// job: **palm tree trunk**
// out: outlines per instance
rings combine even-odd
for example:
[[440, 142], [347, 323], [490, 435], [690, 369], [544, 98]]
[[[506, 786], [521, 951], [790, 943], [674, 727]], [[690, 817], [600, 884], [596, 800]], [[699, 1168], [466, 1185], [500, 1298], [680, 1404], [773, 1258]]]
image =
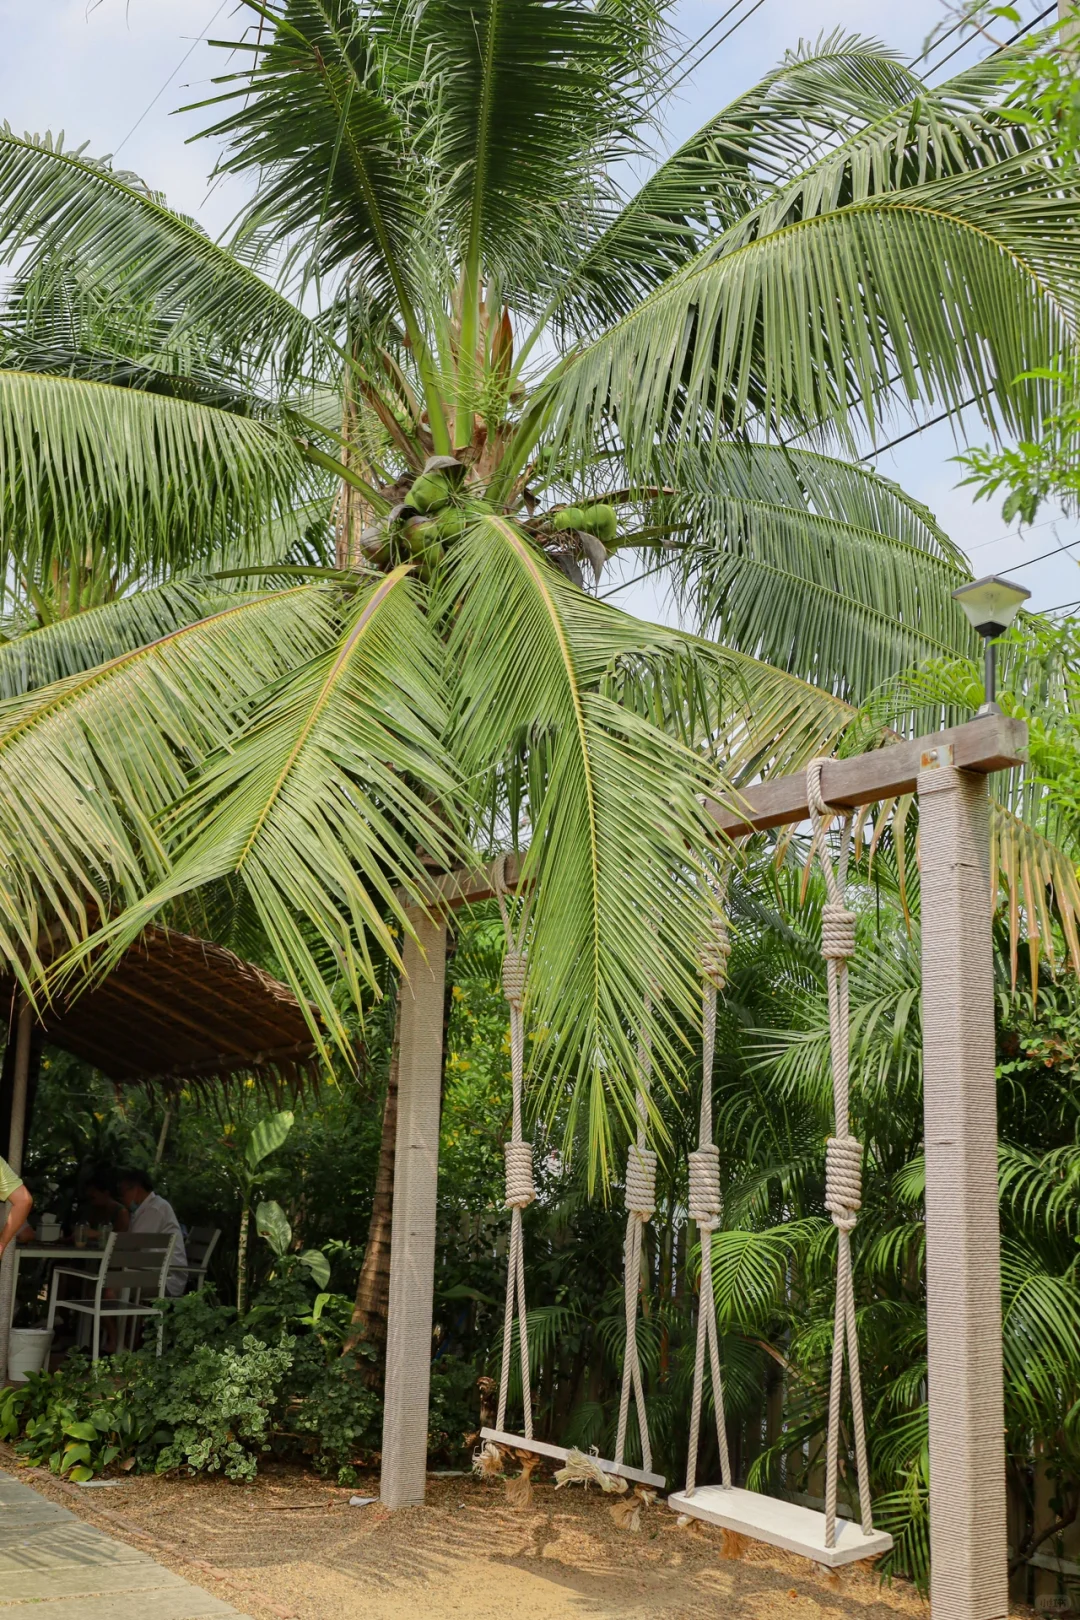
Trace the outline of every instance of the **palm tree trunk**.
[[380, 1152], [366, 1246], [357, 1286], [351, 1329], [342, 1350], [347, 1353], [361, 1340], [371, 1343], [381, 1354], [385, 1351], [389, 1295], [393, 1192], [398, 1100], [400, 1036], [401, 988], [399, 982], [394, 1033], [383, 1114]]

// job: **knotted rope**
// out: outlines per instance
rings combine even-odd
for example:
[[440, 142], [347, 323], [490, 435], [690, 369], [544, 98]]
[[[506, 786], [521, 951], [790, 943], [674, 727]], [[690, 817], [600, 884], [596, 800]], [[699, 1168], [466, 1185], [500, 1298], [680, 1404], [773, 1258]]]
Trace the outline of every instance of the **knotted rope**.
[[655, 1211], [656, 1153], [647, 1146], [648, 1091], [651, 1074], [651, 1049], [647, 1036], [643, 1035], [638, 1050], [639, 1083], [636, 1094], [637, 1136], [628, 1153], [625, 1183], [625, 1201], [628, 1214], [624, 1247], [624, 1292], [626, 1341], [614, 1462], [619, 1466], [623, 1462], [631, 1392], [634, 1396], [641, 1445], [643, 1470], [652, 1472], [652, 1460], [640, 1356], [637, 1341], [638, 1304], [641, 1285], [642, 1228]]
[[858, 1350], [850, 1241], [861, 1203], [862, 1147], [849, 1130], [849, 1001], [848, 962], [855, 952], [855, 915], [845, 907], [845, 891], [851, 832], [851, 815], [843, 817], [836, 866], [829, 857], [825, 836], [836, 813], [824, 801], [821, 789], [822, 758], [816, 758], [807, 766], [807, 798], [813, 829], [811, 859], [816, 852], [824, 877], [827, 899], [822, 916], [822, 952], [827, 964], [831, 1059], [836, 1133], [826, 1144], [826, 1204], [838, 1233], [837, 1276], [826, 1456], [826, 1507], [825, 1546], [835, 1546], [841, 1399], [845, 1342], [847, 1349], [862, 1527], [866, 1534], [872, 1531], [870, 1491]]
[[531, 1439], [533, 1430], [525, 1292], [522, 1211], [535, 1199], [532, 1144], [522, 1139], [522, 1118], [525, 1040], [523, 1006], [527, 973], [527, 957], [524, 947], [530, 904], [524, 901], [516, 932], [510, 914], [505, 878], [505, 855], [496, 862], [494, 883], [506, 940], [502, 974], [503, 993], [510, 1009], [510, 1047], [512, 1090], [512, 1116], [511, 1139], [504, 1144], [506, 1185], [505, 1206], [512, 1211], [500, 1379], [496, 1428], [504, 1432], [509, 1379], [515, 1305], [517, 1309], [525, 1439]]
[[687, 1496], [695, 1490], [704, 1379], [705, 1352], [708, 1345], [722, 1485], [730, 1489], [732, 1481], [726, 1431], [718, 1333], [713, 1292], [712, 1243], [721, 1212], [719, 1150], [713, 1142], [712, 1081], [715, 1047], [718, 992], [724, 987], [731, 948], [724, 919], [718, 915], [711, 920], [711, 933], [699, 956], [703, 977], [702, 1084], [698, 1147], [688, 1155], [689, 1181], [688, 1212], [701, 1234], [701, 1269], [686, 1486]]

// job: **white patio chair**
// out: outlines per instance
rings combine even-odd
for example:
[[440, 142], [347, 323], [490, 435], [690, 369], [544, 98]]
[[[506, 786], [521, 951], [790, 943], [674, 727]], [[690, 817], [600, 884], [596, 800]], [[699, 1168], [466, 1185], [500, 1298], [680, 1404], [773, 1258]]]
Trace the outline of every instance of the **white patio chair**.
[[[151, 1299], [162, 1299], [176, 1241], [175, 1235], [124, 1232], [111, 1234], [95, 1268], [57, 1267], [53, 1271], [49, 1302], [48, 1327], [53, 1328], [57, 1309], [69, 1310], [92, 1319], [92, 1361], [97, 1362], [100, 1354], [100, 1330], [102, 1321], [146, 1317], [157, 1317], [157, 1355], [162, 1354], [162, 1314], [159, 1306], [141, 1303], [144, 1292]], [[93, 1287], [93, 1293], [81, 1298], [62, 1298], [57, 1294], [60, 1277], [73, 1277]]]
[[[187, 1265], [171, 1267], [173, 1272], [184, 1276], [188, 1279], [189, 1291], [199, 1291], [203, 1288], [211, 1257], [221, 1236], [221, 1229], [202, 1226], [191, 1228], [185, 1237]], [[193, 1290], [191, 1286], [191, 1279], [195, 1279]]]

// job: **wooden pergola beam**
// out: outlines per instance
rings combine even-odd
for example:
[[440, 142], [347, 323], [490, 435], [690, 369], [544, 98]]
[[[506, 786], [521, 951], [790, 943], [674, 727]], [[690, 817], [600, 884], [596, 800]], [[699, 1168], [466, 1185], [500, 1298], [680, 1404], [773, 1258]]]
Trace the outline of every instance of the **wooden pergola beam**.
[[[855, 808], [917, 791], [919, 772], [930, 763], [950, 763], [954, 768], [984, 775], [1021, 763], [1028, 733], [1024, 722], [996, 713], [907, 742], [902, 742], [843, 760], [830, 760], [822, 770], [822, 791], [827, 804]], [[735, 808], [712, 801], [706, 805], [722, 832], [734, 837], [808, 819], [805, 772], [769, 780], [742, 793]]]
[[[995, 713], [911, 741], [894, 743], [845, 760], [830, 760], [821, 772], [825, 800], [840, 807], [856, 808], [917, 791], [919, 771], [936, 762], [983, 776], [1022, 763], [1028, 734], [1025, 722]], [[741, 792], [730, 805], [711, 800], [705, 805], [720, 830], [731, 838], [809, 819], [804, 771], [769, 780]], [[495, 863], [431, 877], [430, 902], [433, 911], [458, 908], [495, 897]], [[519, 880], [525, 856], [511, 853], [505, 857], [505, 883], [513, 891]]]

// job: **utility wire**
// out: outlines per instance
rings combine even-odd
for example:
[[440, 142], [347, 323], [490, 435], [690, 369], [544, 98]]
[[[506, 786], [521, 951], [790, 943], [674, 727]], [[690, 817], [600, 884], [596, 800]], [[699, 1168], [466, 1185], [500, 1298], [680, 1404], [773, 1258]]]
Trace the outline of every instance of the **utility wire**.
[[[704, 61], [764, 4], [766, 0], [755, 0], [755, 3], [688, 68], [674, 81], [665, 87], [665, 94], [669, 94], [688, 77], [696, 71]], [[691, 49], [695, 49], [699, 39]], [[730, 10], [724, 16], [730, 15]], [[723, 17], [717, 21], [724, 21]]]
[[866, 462], [914, 437], [933, 426], [937, 425], [975, 404], [985, 395], [977, 394], [967, 400], [918, 425], [894, 439], [869, 451], [858, 459], [860, 463]]
[[[1052, 14], [1058, 12], [1057, 0], [1048, 6], [1035, 17], [1019, 29], [1000, 46], [991, 51], [984, 60], [988, 60], [1016, 42]], [[954, 49], [927, 71], [936, 72], [964, 48], [972, 40], [962, 40]]]
[[733, 0], [732, 4], [713, 22], [704, 31], [698, 38], [691, 42], [676, 60], [671, 63], [669, 71], [673, 71], [692, 55], [711, 33], [717, 28], [742, 4], [744, 0]]
[[183, 57], [113, 152], [113, 158], [121, 151], [192, 55], [199, 44], [203, 42], [219, 16], [225, 10], [230, 0], [223, 0], [221, 4], [200, 35], [191, 45]]
[[1072, 557], [1071, 547], [1080, 544], [1080, 541], [1075, 541], [1062, 546], [1057, 547], [1036, 557], [1024, 560], [1015, 565], [1010, 565], [1009, 570], [1010, 574], [1054, 557], [1066, 556], [1069, 560], [1076, 562], [1076, 558]]

